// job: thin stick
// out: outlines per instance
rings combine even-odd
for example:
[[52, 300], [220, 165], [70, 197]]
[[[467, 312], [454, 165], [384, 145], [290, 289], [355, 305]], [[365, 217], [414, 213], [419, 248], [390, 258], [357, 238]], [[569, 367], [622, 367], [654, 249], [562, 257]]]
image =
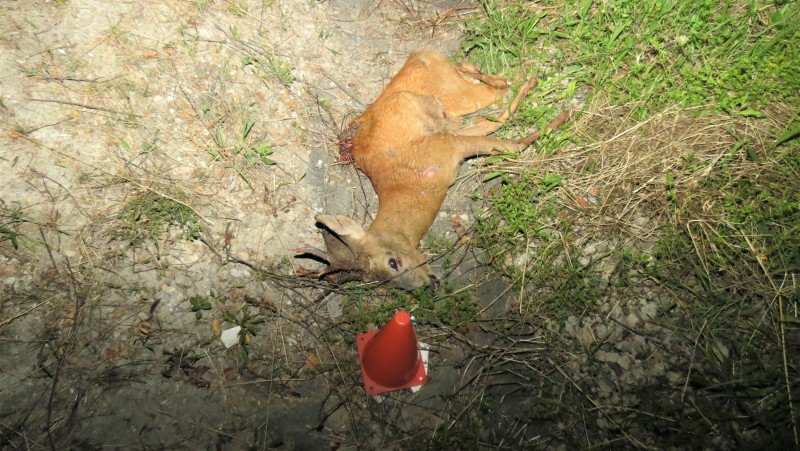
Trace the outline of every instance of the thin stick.
[[54, 269], [56, 276], [60, 274], [58, 267], [54, 258], [50, 247], [47, 241], [42, 228], [43, 227], [39, 226], [39, 231], [48, 254]]
[[35, 102], [46, 103], [52, 103], [61, 104], [94, 110], [103, 111], [115, 114], [126, 115], [130, 115], [138, 118], [143, 116], [132, 113], [126, 113], [118, 111], [104, 107], [91, 105], [68, 101], [55, 99], [49, 99], [29, 98], [28, 100]]
[[1, 329], [15, 320], [21, 317], [26, 315], [31, 312], [43, 305], [50, 302], [53, 298], [57, 296], [56, 294], [48, 299], [34, 305], [28, 309], [10, 317], [0, 323], [0, 329]]
[[322, 75], [324, 76], [333, 83], [343, 92], [346, 94], [362, 108], [365, 106], [365, 103], [360, 100], [347, 86], [341, 83], [335, 79], [329, 76], [325, 71], [321, 71]]

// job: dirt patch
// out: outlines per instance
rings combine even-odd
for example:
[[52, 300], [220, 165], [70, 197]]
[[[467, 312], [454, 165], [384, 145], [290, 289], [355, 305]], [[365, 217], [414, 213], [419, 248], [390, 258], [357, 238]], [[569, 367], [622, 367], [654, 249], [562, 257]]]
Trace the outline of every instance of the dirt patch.
[[[321, 211], [365, 217], [364, 202], [377, 203], [361, 186], [370, 184], [351, 168], [336, 165], [335, 141], [349, 114], [364, 108], [414, 48], [434, 47], [450, 54], [460, 39], [454, 21], [474, 8], [459, 2], [299, 2], [32, 2], [7, 4], [0, 15], [3, 50], [0, 54], [2, 205], [5, 226], [13, 227], [15, 239], [2, 242], [2, 334], [5, 350], [0, 376], [2, 444], [37, 448], [100, 447], [146, 448], [271, 447], [314, 449], [349, 440], [355, 412], [340, 408], [360, 381], [352, 347], [321, 341], [327, 329], [336, 326], [325, 303], [315, 305], [312, 291], [299, 289], [292, 276], [299, 266], [291, 257], [297, 247], [322, 244], [312, 218]], [[249, 330], [247, 341], [226, 351], [216, 333], [235, 322]], [[227, 263], [226, 254], [269, 270], [270, 278], [245, 265]]]

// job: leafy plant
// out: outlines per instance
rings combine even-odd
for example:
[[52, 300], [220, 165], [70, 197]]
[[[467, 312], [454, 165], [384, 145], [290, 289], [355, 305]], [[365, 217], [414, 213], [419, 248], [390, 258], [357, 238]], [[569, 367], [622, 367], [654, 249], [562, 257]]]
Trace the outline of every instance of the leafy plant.
[[252, 144], [251, 134], [256, 121], [249, 118], [244, 121], [242, 132], [238, 138], [234, 153], [244, 155], [247, 162], [251, 164], [259, 162], [268, 165], [274, 165], [277, 163], [269, 157], [275, 152], [272, 147], [260, 142]]
[[273, 165], [277, 163], [268, 157], [273, 154], [274, 150], [273, 148], [264, 144], [259, 144], [255, 147], [251, 148], [250, 149], [251, 154], [261, 162], [267, 165]]
[[202, 317], [202, 311], [212, 309], [211, 300], [214, 296], [212, 292], [209, 296], [193, 296], [189, 298], [191, 306], [191, 311], [196, 313], [196, 319], [200, 320]]
[[446, 286], [441, 290], [435, 293], [426, 289], [419, 289], [410, 293], [394, 290], [390, 290], [381, 295], [375, 296], [373, 292], [369, 292], [361, 288], [348, 289], [341, 323], [346, 325], [354, 332], [362, 332], [377, 327], [383, 327], [400, 309], [408, 312], [414, 317], [417, 324], [424, 325], [434, 325], [442, 327], [459, 328], [475, 320], [477, 312], [477, 301], [466, 292], [454, 292], [451, 287]]
[[23, 236], [23, 235], [11, 229], [6, 227], [0, 226], [0, 242], [6, 241], [10, 241], [15, 249], [18, 249], [19, 245], [18, 242], [18, 237]]
[[25, 236], [17, 231], [16, 227], [20, 224], [27, 221], [23, 216], [20, 209], [11, 210], [4, 207], [0, 207], [0, 234], [0, 243], [6, 241], [10, 241], [12, 245], [17, 250], [19, 246], [19, 238]]

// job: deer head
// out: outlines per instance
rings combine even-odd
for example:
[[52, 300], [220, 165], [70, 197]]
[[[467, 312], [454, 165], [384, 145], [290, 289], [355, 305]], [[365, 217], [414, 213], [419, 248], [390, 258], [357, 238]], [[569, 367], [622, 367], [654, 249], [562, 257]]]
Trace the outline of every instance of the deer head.
[[402, 235], [366, 231], [351, 218], [340, 215], [317, 215], [315, 219], [321, 230], [327, 252], [312, 248], [304, 248], [302, 252], [316, 257], [328, 264], [328, 268], [319, 274], [320, 278], [339, 283], [352, 280], [379, 281], [385, 286], [410, 290], [425, 286], [437, 287], [438, 280], [428, 265], [424, 256]]

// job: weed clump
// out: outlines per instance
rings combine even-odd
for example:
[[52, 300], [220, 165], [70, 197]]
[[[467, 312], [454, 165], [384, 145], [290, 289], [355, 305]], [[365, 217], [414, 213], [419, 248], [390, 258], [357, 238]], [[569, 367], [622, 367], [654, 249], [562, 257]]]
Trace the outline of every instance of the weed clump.
[[561, 177], [556, 174], [546, 174], [539, 177], [536, 171], [526, 171], [520, 177], [515, 179], [505, 178], [500, 188], [500, 193], [492, 197], [492, 204], [503, 219], [501, 229], [504, 234], [528, 236], [544, 236], [543, 227], [552, 220], [554, 213], [545, 196], [547, 194], [562, 184]]
[[15, 249], [19, 249], [19, 238], [25, 236], [18, 231], [18, 225], [28, 221], [24, 217], [20, 209], [10, 209], [2, 205], [0, 208], [0, 243], [7, 241], [9, 241]]
[[152, 191], [148, 191], [137, 196], [123, 206], [121, 222], [117, 237], [127, 242], [132, 246], [140, 245], [147, 241], [156, 241], [166, 232], [169, 226], [180, 226], [183, 231], [183, 238], [189, 240], [195, 240], [200, 237], [201, 229], [197, 213], [184, 203], [174, 199]]

